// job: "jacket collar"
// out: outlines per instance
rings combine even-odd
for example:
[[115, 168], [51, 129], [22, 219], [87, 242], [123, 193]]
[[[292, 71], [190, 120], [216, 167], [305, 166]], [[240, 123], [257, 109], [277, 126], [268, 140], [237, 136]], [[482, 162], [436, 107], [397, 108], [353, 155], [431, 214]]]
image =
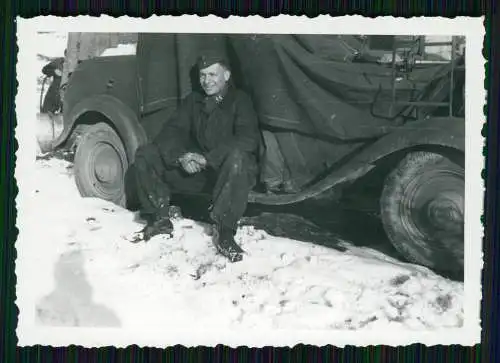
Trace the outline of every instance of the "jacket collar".
[[229, 91], [230, 86], [229, 82], [224, 88], [218, 95], [214, 96], [214, 99], [217, 104], [221, 104], [227, 95]]
[[206, 111], [210, 112], [217, 108], [225, 109], [230, 106], [231, 106], [234, 100], [234, 96], [235, 92], [234, 88], [230, 83], [222, 93], [216, 96], [208, 96], [204, 95], [200, 99], [201, 103], [203, 103]]
[[230, 83], [229, 82], [228, 86], [225, 91], [225, 94], [219, 104], [221, 108], [227, 108], [231, 107], [234, 102], [236, 93], [236, 90], [234, 86]]

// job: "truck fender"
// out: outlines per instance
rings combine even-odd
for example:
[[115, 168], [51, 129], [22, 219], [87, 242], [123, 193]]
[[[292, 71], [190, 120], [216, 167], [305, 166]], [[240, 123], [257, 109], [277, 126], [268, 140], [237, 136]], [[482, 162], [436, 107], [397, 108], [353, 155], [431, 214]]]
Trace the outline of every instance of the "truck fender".
[[465, 120], [460, 118], [432, 118], [427, 120], [410, 123], [402, 127], [398, 127], [397, 130], [379, 139], [362, 152], [356, 159], [363, 160], [371, 163], [400, 150], [421, 146], [434, 146], [445, 147], [465, 152]]
[[420, 146], [433, 146], [446, 147], [465, 152], [465, 120], [457, 118], [433, 118], [423, 121], [417, 121], [402, 127], [397, 127], [397, 130], [382, 137], [362, 148], [360, 152], [340, 167], [334, 166], [332, 172], [312, 186], [296, 194], [282, 195], [269, 195], [252, 192], [249, 198], [249, 202], [271, 205], [283, 205], [300, 202], [318, 195], [334, 187], [349, 181], [353, 181], [363, 176], [376, 167], [378, 161], [395, 152]]
[[144, 130], [140, 124], [137, 115], [125, 104], [116, 98], [109, 95], [95, 95], [82, 100], [71, 109], [68, 114], [65, 114], [65, 128], [59, 137], [53, 141], [53, 148], [57, 147], [63, 144], [69, 137], [78, 123], [79, 118], [88, 112], [98, 112], [109, 120], [111, 124], [117, 131], [124, 144], [129, 162], [133, 161], [136, 149], [147, 142], [147, 136]]

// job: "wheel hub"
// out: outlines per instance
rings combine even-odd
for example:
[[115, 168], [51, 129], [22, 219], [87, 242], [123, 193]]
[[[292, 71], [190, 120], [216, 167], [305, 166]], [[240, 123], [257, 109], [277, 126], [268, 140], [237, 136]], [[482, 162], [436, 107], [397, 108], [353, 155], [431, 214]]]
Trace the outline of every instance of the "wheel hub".
[[[415, 190], [412, 200], [412, 204], [416, 213], [414, 219], [421, 233], [431, 238], [446, 239], [459, 234], [463, 231], [464, 214], [463, 183], [457, 183], [455, 175], [446, 173], [437, 172], [426, 175], [425, 182], [420, 184]], [[443, 238], [443, 232], [447, 236]]]
[[105, 144], [101, 144], [95, 151], [95, 156], [94, 173], [97, 180], [102, 183], [111, 184], [115, 183], [119, 176], [121, 172], [120, 167], [120, 160], [119, 156], [115, 150], [109, 145]]
[[113, 181], [116, 177], [117, 173], [117, 169], [115, 165], [111, 165], [99, 164], [101, 165], [96, 165], [96, 176], [99, 181], [105, 183], [109, 183]]
[[451, 195], [442, 195], [433, 200], [428, 204], [427, 211], [428, 219], [435, 228], [443, 228], [447, 230], [455, 230], [463, 224], [463, 206], [459, 205], [460, 196], [454, 193]]

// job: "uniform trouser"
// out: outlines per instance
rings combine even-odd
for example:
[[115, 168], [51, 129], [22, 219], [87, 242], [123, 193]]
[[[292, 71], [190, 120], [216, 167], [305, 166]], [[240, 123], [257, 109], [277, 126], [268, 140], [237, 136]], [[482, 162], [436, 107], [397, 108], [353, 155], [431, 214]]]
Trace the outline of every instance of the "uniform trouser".
[[277, 187], [289, 179], [288, 167], [285, 162], [275, 135], [269, 131], [263, 130], [262, 133], [266, 148], [262, 172], [261, 175], [262, 182], [269, 187]]
[[219, 168], [215, 169], [209, 167], [201, 172], [193, 174], [186, 173], [180, 166], [166, 168], [162, 161], [157, 148], [150, 144], [139, 149], [136, 154], [134, 163], [129, 169], [129, 173], [133, 173], [134, 182], [140, 211], [145, 218], [166, 215], [172, 193], [187, 194], [207, 193], [212, 195], [212, 203], [209, 217], [217, 224], [235, 230], [238, 222], [246, 210], [249, 192], [254, 187], [256, 178], [256, 164], [252, 157], [246, 153], [236, 150], [230, 151]]

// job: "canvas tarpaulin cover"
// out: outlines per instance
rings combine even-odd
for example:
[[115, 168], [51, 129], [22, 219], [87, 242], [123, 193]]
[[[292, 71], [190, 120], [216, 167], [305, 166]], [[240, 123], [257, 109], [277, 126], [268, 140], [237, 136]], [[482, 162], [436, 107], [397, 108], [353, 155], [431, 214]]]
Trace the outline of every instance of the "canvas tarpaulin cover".
[[[161, 34], [163, 45], [167, 37], [175, 49], [168, 54], [176, 60], [168, 62], [172, 69], [164, 74], [177, 74], [176, 87], [179, 99], [185, 96], [197, 85], [197, 72], [193, 67], [198, 56], [206, 49], [217, 49], [225, 54], [231, 63], [234, 84], [243, 89], [252, 97], [262, 128], [273, 131], [291, 178], [299, 186], [309, 183], [331, 166], [366, 143], [387, 133], [401, 123], [401, 117], [388, 118], [389, 102], [392, 84], [392, 67], [374, 62], [354, 62], [354, 55], [362, 49], [363, 42], [355, 36], [343, 35], [267, 35], [233, 34], [229, 35], [195, 34]], [[425, 96], [426, 87], [447, 75], [448, 65], [434, 65], [423, 69], [417, 69], [412, 72], [411, 79], [402, 78], [397, 81], [397, 98], [406, 101]], [[393, 114], [397, 115], [403, 107], [393, 109]]]

